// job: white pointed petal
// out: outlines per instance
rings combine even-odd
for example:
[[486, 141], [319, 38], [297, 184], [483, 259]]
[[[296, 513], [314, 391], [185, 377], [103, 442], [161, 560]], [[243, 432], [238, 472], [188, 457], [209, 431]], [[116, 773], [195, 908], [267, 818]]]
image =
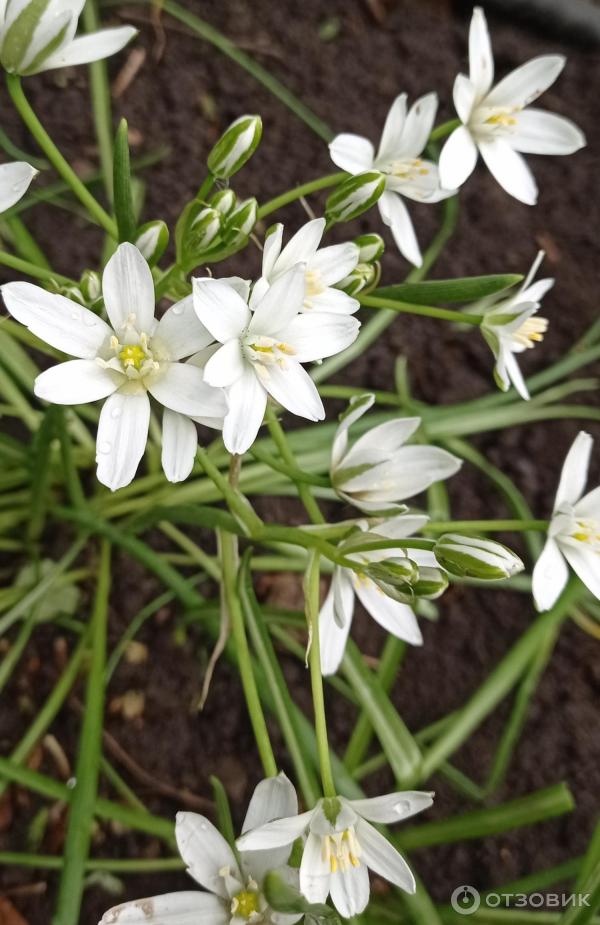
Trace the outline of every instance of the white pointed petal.
[[[275, 263], [274, 272], [278, 275], [286, 272], [299, 263], [308, 263], [314, 257], [324, 232], [325, 218], [318, 218], [310, 221], [300, 228], [292, 237], [288, 243], [283, 249]], [[267, 273], [263, 270], [263, 276], [268, 277]]]
[[359, 438], [347, 454], [344, 461], [344, 467], [352, 467], [382, 462], [398, 451], [420, 426], [421, 419], [417, 417], [407, 417], [394, 419], [372, 428]]
[[249, 298], [251, 281], [237, 276], [233, 276], [231, 277], [221, 277], [219, 281], [227, 285], [239, 295], [246, 304]]
[[102, 368], [95, 360], [77, 359], [58, 364], [41, 373], [35, 380], [34, 390], [37, 397], [56, 404], [73, 405], [82, 404], [104, 398], [113, 393], [124, 380], [122, 375]]
[[263, 420], [267, 401], [267, 394], [251, 367], [247, 364], [242, 375], [227, 391], [227, 397], [229, 404], [229, 410], [225, 417], [223, 428], [223, 439], [226, 447], [230, 453], [241, 454], [247, 451], [254, 441]]
[[525, 107], [539, 97], [547, 88], [553, 84], [564, 67], [566, 60], [563, 55], [546, 55], [537, 57], [522, 65], [510, 73], [497, 84], [485, 98], [484, 103], [486, 107]]
[[528, 108], [516, 116], [516, 126], [508, 138], [509, 142], [514, 149], [523, 153], [547, 155], [567, 155], [573, 153], [583, 147], [586, 143], [585, 137], [579, 128], [569, 119], [546, 111]]
[[162, 455], [161, 460], [164, 473], [169, 481], [175, 483], [185, 480], [191, 473], [195, 458], [198, 442], [197, 432], [193, 422], [185, 416], [165, 408], [163, 413], [162, 426]]
[[406, 179], [388, 177], [386, 188], [390, 191], [399, 193], [406, 198], [419, 202], [430, 204], [438, 202], [455, 195], [456, 191], [443, 188], [440, 183], [438, 167], [432, 161], [422, 160], [422, 165], [418, 174], [412, 178]]
[[281, 252], [284, 227], [282, 223], [277, 223], [269, 229], [265, 237], [264, 241], [262, 263], [262, 276], [268, 280], [271, 276], [276, 262]]
[[239, 872], [234, 853], [225, 839], [212, 823], [202, 815], [189, 812], [177, 812], [175, 834], [179, 853], [186, 864], [189, 874], [206, 889], [227, 900], [229, 898], [224, 879], [220, 872], [227, 867], [233, 876], [238, 876]]
[[77, 38], [45, 59], [41, 64], [39, 70], [43, 71], [58, 68], [83, 64], [103, 59], [114, 54], [119, 51], [137, 34], [137, 30], [130, 26], [105, 29]]
[[547, 278], [536, 281], [521, 291], [520, 298], [527, 302], [540, 303], [548, 291], [553, 287], [555, 280], [552, 278]]
[[120, 391], [112, 394], [103, 405], [100, 415], [97, 434], [97, 477], [100, 482], [114, 491], [129, 484], [134, 477], [145, 450], [150, 416], [150, 403], [146, 392], [127, 394]]
[[580, 431], [574, 441], [564, 461], [554, 506], [555, 510], [565, 505], [575, 504], [582, 496], [587, 480], [591, 453], [593, 445], [593, 438], [584, 431]]
[[438, 104], [437, 93], [431, 92], [417, 99], [408, 112], [401, 141], [400, 153], [401, 157], [418, 157], [425, 148], [434, 123]]
[[226, 343], [215, 352], [205, 365], [204, 378], [206, 382], [213, 386], [224, 387], [230, 386], [242, 376], [245, 368], [245, 363], [242, 352], [241, 344], [238, 338], [234, 338]]
[[4, 164], [0, 166], [0, 213], [5, 211], [19, 201], [25, 193], [34, 177], [37, 175], [38, 171], [26, 162], [14, 162], [12, 163]]
[[267, 850], [280, 847], [291, 846], [295, 840], [301, 836], [307, 827], [313, 814], [313, 810], [300, 815], [272, 821], [254, 830], [247, 832], [238, 838], [236, 843], [239, 850], [244, 852], [248, 851]]
[[25, 282], [13, 282], [2, 286], [2, 293], [7, 309], [16, 320], [23, 324], [35, 335], [50, 345], [70, 355], [85, 359], [95, 358], [102, 347], [109, 340], [113, 333], [110, 327], [92, 312], [61, 295], [50, 293], [38, 286]]
[[269, 393], [281, 406], [294, 414], [313, 421], [323, 420], [325, 416], [325, 411], [318, 391], [313, 381], [300, 364], [294, 361], [287, 361], [285, 370], [275, 365], [268, 368], [268, 375], [262, 380], [262, 384]]
[[[380, 535], [392, 539], [401, 539], [412, 535], [420, 531], [426, 525], [429, 520], [427, 515], [402, 514], [386, 519], [383, 523], [374, 528], [375, 532]], [[410, 550], [410, 558], [413, 559], [416, 554], [423, 550]], [[458, 468], [460, 468], [462, 460], [457, 460]], [[429, 562], [426, 564], [435, 564], [435, 562]]]
[[[319, 614], [319, 635], [321, 668], [323, 675], [328, 676], [336, 673], [343, 657], [352, 620], [352, 611], [341, 626], [335, 618], [334, 605], [334, 590], [332, 585], [326, 597]], [[353, 600], [354, 594], [351, 587]]]
[[360, 302], [341, 290], [329, 287], [322, 292], [315, 296], [305, 299], [303, 306], [303, 313], [330, 313], [344, 315], [354, 314], [360, 307]]
[[190, 295], [170, 307], [161, 318], [156, 329], [154, 337], [159, 339], [166, 345], [170, 360], [179, 360], [205, 348], [214, 341], [214, 337], [200, 321], [195, 313], [193, 296]]
[[359, 321], [350, 315], [319, 312], [314, 314], [310, 313], [302, 313], [293, 318], [282, 334], [286, 344], [293, 348], [294, 352], [293, 359], [300, 364], [317, 360], [337, 354], [353, 343], [357, 336], [360, 325]]
[[358, 246], [352, 242], [346, 242], [342, 244], [333, 245], [319, 249], [309, 261], [307, 268], [309, 272], [318, 271], [322, 285], [331, 286], [341, 281], [356, 267], [360, 254]]
[[386, 118], [377, 155], [377, 161], [384, 161], [398, 156], [402, 150], [403, 138], [403, 133], [405, 125], [407, 105], [407, 96], [405, 92], [394, 99]]
[[372, 870], [385, 879], [409, 893], [414, 893], [416, 888], [415, 880], [405, 860], [393, 846], [369, 823], [360, 818], [355, 829], [362, 849], [362, 861]]
[[[242, 829], [242, 834], [257, 828], [276, 819], [293, 817], [298, 814], [298, 802], [295, 788], [283, 772], [278, 775], [261, 781], [257, 786], [250, 801]], [[267, 871], [281, 868], [288, 861], [290, 846], [280, 848], [242, 853], [242, 862], [253, 878], [260, 883]]]
[[520, 154], [516, 151], [503, 139], [499, 139], [492, 141], [480, 141], [479, 150], [486, 165], [496, 180], [506, 192], [525, 204], [532, 205], [537, 202], [537, 185], [529, 168]]
[[477, 148], [469, 130], [466, 126], [460, 126], [449, 136], [442, 149], [439, 160], [439, 176], [442, 187], [446, 189], [457, 189], [462, 186], [474, 170], [478, 155]]
[[433, 796], [432, 792], [412, 791], [402, 791], [373, 798], [350, 801], [351, 807], [362, 817], [370, 822], [378, 824], [391, 824], [411, 817], [429, 808], [433, 802]]
[[348, 406], [337, 428], [332, 449], [331, 465], [332, 469], [337, 469], [346, 451], [348, 443], [348, 434], [349, 428], [373, 406], [375, 400], [375, 396], [369, 393], [365, 393], [358, 402]]
[[519, 394], [525, 401], [529, 400], [530, 396], [526, 383], [514, 354], [508, 350], [504, 356], [504, 364], [506, 372], [511, 382]]
[[422, 262], [421, 253], [410, 217], [406, 208], [399, 195], [389, 191], [384, 191], [378, 202], [379, 209], [384, 223], [390, 227], [396, 243], [403, 256], [415, 266], [420, 266]]
[[600, 566], [597, 552], [583, 542], [573, 541], [568, 543], [561, 543], [561, 550], [571, 567], [586, 587], [600, 601]]
[[151, 271], [145, 259], [137, 248], [129, 243], [122, 243], [117, 249], [106, 265], [103, 275], [102, 286], [105, 307], [111, 323], [117, 335], [131, 315], [135, 316], [134, 327], [140, 332], [149, 333], [153, 328], [155, 303], [154, 296], [154, 285]]
[[416, 616], [409, 606], [386, 596], [375, 583], [367, 579], [355, 578], [355, 591], [361, 602], [374, 620], [388, 632], [400, 639], [412, 645], [422, 645], [423, 639]]
[[334, 618], [338, 626], [344, 626], [352, 622], [355, 600], [353, 582], [353, 574], [351, 570], [336, 566], [333, 573], [331, 586], [333, 591], [334, 599]]
[[588, 493], [574, 505], [574, 513], [577, 518], [587, 518], [600, 520], [600, 487], [597, 487]]
[[374, 147], [370, 141], [360, 136], [353, 134], [344, 133], [339, 135], [330, 143], [329, 148], [331, 159], [340, 169], [352, 174], [359, 174], [372, 168], [374, 160]]
[[254, 311], [256, 307], [267, 292], [270, 285], [269, 280], [263, 276], [254, 282], [248, 303], [251, 311]]
[[535, 565], [532, 575], [532, 591], [536, 607], [540, 611], [549, 610], [555, 603], [566, 584], [568, 579], [568, 567], [555, 539], [548, 538], [542, 552]]
[[480, 7], [476, 7], [473, 12], [469, 35], [469, 56], [470, 78], [476, 89], [478, 99], [482, 98], [489, 90], [493, 83], [494, 71], [494, 64], [489, 33], [484, 12]]
[[22, 56], [19, 66], [20, 72], [30, 72], [32, 65], [36, 62], [35, 72], [45, 69], [46, 58], [41, 56], [56, 42], [59, 49], [65, 48], [71, 41], [77, 26], [77, 21], [69, 9], [64, 9], [64, 3], [50, 3], [46, 8], [39, 19], [32, 36]]
[[370, 893], [370, 887], [368, 869], [365, 864], [360, 864], [356, 867], [350, 865], [347, 870], [338, 869], [330, 878], [330, 892], [332, 903], [342, 917], [350, 918], [363, 912], [368, 904]]
[[400, 448], [392, 457], [344, 483], [343, 488], [347, 493], [368, 492], [368, 500], [381, 500], [400, 501], [415, 496], [435, 482], [448, 478], [457, 472], [460, 467], [460, 462], [457, 457], [440, 448], [423, 445], [411, 445]]
[[309, 832], [303, 852], [300, 868], [300, 890], [306, 899], [311, 903], [324, 903], [329, 893], [331, 875], [330, 864], [323, 856], [321, 837]]
[[459, 117], [464, 124], [468, 123], [471, 117], [477, 95], [475, 86], [468, 77], [459, 73], [455, 79], [453, 90], [453, 99], [456, 111]]
[[211, 333], [215, 339], [223, 343], [239, 336], [249, 323], [251, 315], [249, 307], [236, 290], [225, 281], [209, 278], [193, 278], [193, 303], [196, 314], [200, 321]]
[[196, 890], [167, 894], [125, 903], [111, 909], [105, 913], [99, 925], [200, 925], [229, 925], [230, 913], [226, 904], [216, 896]]
[[165, 407], [185, 415], [217, 417], [226, 414], [227, 407], [224, 393], [205, 382], [203, 372], [192, 364], [176, 363], [171, 363], [158, 379], [150, 381], [148, 388], [153, 397]]
[[249, 331], [258, 335], [275, 336], [284, 332], [291, 321], [301, 310], [305, 294], [305, 264], [297, 264], [276, 279], [255, 307], [249, 326]]

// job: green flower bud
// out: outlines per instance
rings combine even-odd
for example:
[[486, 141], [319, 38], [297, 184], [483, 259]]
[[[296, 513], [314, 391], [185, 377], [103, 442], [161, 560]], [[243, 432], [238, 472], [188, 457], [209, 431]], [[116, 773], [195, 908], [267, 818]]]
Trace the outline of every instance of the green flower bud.
[[413, 584], [418, 578], [418, 567], [414, 562], [406, 557], [399, 557], [368, 563], [363, 570], [364, 574], [374, 582], [386, 596], [403, 603], [411, 603], [414, 598]]
[[241, 243], [248, 237], [255, 225], [257, 218], [258, 204], [256, 198], [250, 198], [240, 203], [238, 207], [227, 217], [225, 229], [227, 244], [229, 245]]
[[235, 120], [224, 133], [213, 148], [208, 157], [208, 168], [214, 176], [220, 179], [226, 179], [232, 176], [242, 167], [255, 151], [260, 141], [262, 133], [262, 121], [260, 117], [255, 115], [246, 115]]
[[230, 189], [223, 189], [210, 198], [210, 206], [226, 216], [235, 208], [237, 201], [236, 193]]
[[447, 588], [449, 581], [447, 573], [443, 570], [438, 568], [425, 566], [419, 566], [419, 573], [417, 581], [413, 583], [413, 590], [416, 597], [423, 599], [432, 600], [437, 598], [442, 595]]
[[372, 264], [366, 263], [359, 263], [350, 274], [337, 284], [335, 288], [342, 290], [351, 296], [356, 296], [359, 292], [367, 291], [377, 286], [381, 275], [381, 267], [379, 263]]
[[385, 243], [382, 237], [376, 233], [369, 233], [364, 235], [359, 236], [354, 239], [354, 243], [359, 247], [359, 263], [372, 263], [379, 260], [383, 255], [385, 248]]
[[93, 270], [87, 269], [81, 274], [79, 286], [82, 296], [86, 303], [93, 303], [99, 299], [102, 294], [101, 277], [99, 273]]
[[138, 230], [135, 245], [140, 251], [150, 266], [154, 266], [159, 261], [167, 247], [169, 239], [169, 231], [165, 222], [161, 220], [155, 220], [144, 224]]
[[455, 534], [444, 534], [437, 542], [433, 550], [437, 560], [444, 569], [457, 576], [490, 581], [504, 579], [523, 570], [525, 565], [511, 550], [498, 542], [482, 538]]
[[191, 265], [196, 266], [209, 248], [219, 241], [222, 231], [223, 216], [215, 209], [206, 206], [194, 199], [184, 209], [176, 227], [176, 246], [178, 263], [183, 266]]
[[330, 222], [343, 222], [352, 220], [367, 210], [376, 203], [384, 191], [385, 187], [385, 176], [377, 171], [368, 171], [349, 178], [342, 182], [327, 199], [325, 211], [326, 218]]

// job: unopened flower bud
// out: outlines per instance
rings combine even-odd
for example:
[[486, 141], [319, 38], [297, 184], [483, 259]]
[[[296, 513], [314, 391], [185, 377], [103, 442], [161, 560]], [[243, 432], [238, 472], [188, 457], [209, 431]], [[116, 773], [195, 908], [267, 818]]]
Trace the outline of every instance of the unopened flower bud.
[[102, 292], [101, 281], [101, 277], [99, 273], [93, 270], [87, 269], [81, 274], [79, 286], [82, 296], [86, 303], [93, 303], [101, 297]]
[[442, 567], [454, 575], [488, 581], [505, 579], [523, 570], [524, 564], [511, 550], [498, 542], [482, 538], [455, 534], [444, 534], [437, 542], [433, 550], [436, 558]]
[[210, 198], [210, 206], [226, 216], [235, 208], [237, 201], [236, 193], [231, 189], [223, 189]]
[[338, 283], [335, 287], [345, 292], [350, 296], [354, 297], [359, 293], [373, 288], [378, 284], [381, 273], [381, 269], [380, 264], [359, 263], [345, 278]]
[[226, 179], [232, 176], [242, 167], [255, 151], [260, 141], [262, 133], [262, 119], [256, 115], [246, 115], [235, 120], [224, 133], [213, 148], [208, 157], [208, 168], [214, 176], [220, 179]]
[[217, 242], [221, 233], [223, 218], [220, 212], [215, 209], [203, 206], [199, 201], [193, 200], [184, 209], [176, 227], [176, 246], [178, 263], [182, 266], [197, 265], [207, 250]]
[[374, 582], [383, 593], [395, 600], [405, 603], [410, 603], [414, 597], [413, 584], [418, 578], [418, 567], [414, 562], [406, 557], [398, 557], [370, 563], [364, 568], [364, 574]]
[[342, 182], [327, 199], [325, 213], [328, 221], [342, 222], [352, 220], [367, 210], [376, 203], [384, 191], [385, 187], [385, 176], [377, 171], [368, 171], [349, 178]]
[[256, 198], [250, 198], [240, 203], [238, 207], [227, 217], [225, 229], [227, 236], [227, 244], [229, 245], [243, 242], [251, 232], [254, 227], [257, 218], [258, 204]]
[[153, 220], [141, 226], [138, 231], [138, 235], [135, 241], [135, 245], [145, 258], [150, 266], [154, 266], [159, 261], [165, 250], [168, 244], [169, 238], [169, 231], [165, 222], [161, 220]]
[[354, 242], [359, 248], [359, 263], [372, 263], [381, 259], [385, 249], [385, 243], [382, 237], [376, 233], [369, 233], [355, 237]]
[[435, 567], [423, 566], [419, 566], [419, 573], [417, 581], [413, 583], [413, 590], [416, 597], [423, 599], [432, 600], [437, 598], [442, 595], [447, 588], [449, 582], [447, 573], [443, 570]]

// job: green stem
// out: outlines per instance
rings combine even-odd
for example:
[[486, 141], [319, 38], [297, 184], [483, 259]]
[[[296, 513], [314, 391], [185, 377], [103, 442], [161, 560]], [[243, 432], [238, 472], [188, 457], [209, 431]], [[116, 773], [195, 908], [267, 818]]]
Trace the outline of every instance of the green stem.
[[424, 305], [415, 304], [373, 296], [359, 296], [358, 300], [362, 306], [371, 308], [386, 309], [398, 313], [406, 313], [459, 323], [480, 326], [484, 316]]
[[212, 190], [215, 182], [215, 177], [209, 172], [202, 184], [195, 198], [201, 201], [205, 201]]
[[262, 205], [258, 210], [257, 217], [261, 219], [289, 204], [312, 193], [335, 186], [342, 182], [348, 175], [343, 172], [337, 172], [309, 181], [283, 193]]
[[57, 148], [49, 136], [30, 105], [23, 90], [19, 76], [10, 73], [6, 79], [9, 93], [16, 108], [23, 121], [53, 166], [85, 207], [111, 237], [117, 238], [117, 231], [115, 223], [89, 191]]
[[458, 119], [452, 119], [434, 128], [429, 137], [429, 142], [435, 142], [449, 135], [457, 128], [461, 125], [461, 121]]
[[212, 461], [204, 448], [199, 447], [197, 451], [197, 457], [206, 474], [214, 483], [221, 492], [232, 513], [240, 523], [248, 535], [252, 536], [262, 531], [263, 523], [245, 497], [235, 487], [231, 486], [227, 479]]
[[323, 792], [326, 798], [336, 797], [337, 792], [334, 781], [329, 747], [321, 665], [319, 628], [320, 588], [319, 554], [315, 551], [310, 553], [305, 582], [305, 603], [307, 623], [309, 628], [309, 659], [316, 737]]
[[467, 520], [433, 521], [426, 524], [423, 532], [441, 533], [461, 531], [476, 532], [518, 532], [532, 530], [546, 532], [550, 523], [546, 520], [510, 520]]
[[[111, 99], [107, 68], [105, 59], [93, 62], [88, 65], [90, 77], [90, 89], [95, 129], [99, 152], [101, 169], [106, 193], [108, 200], [112, 202], [113, 190], [113, 139]], [[97, 12], [95, 0], [86, 0], [82, 16], [83, 25], [87, 33], [93, 33], [99, 30], [101, 25]]]
[[53, 271], [17, 257], [4, 251], [0, 251], [0, 264], [6, 266], [34, 279], [39, 279], [48, 282], [52, 282], [67, 286], [76, 285], [74, 281]]
[[[178, 857], [176, 858], [164, 858], [135, 860], [107, 858], [88, 859], [85, 864], [85, 871], [104, 871], [112, 873], [118, 876], [129, 874], [134, 875], [183, 870], [186, 864]], [[65, 862], [61, 856], [43, 855], [14, 852], [0, 852], [0, 865], [61, 871]]]
[[[271, 436], [283, 460], [292, 468], [297, 468], [295, 457], [288, 444], [285, 433], [272, 406], [268, 403], [266, 413], [266, 419]], [[310, 487], [302, 481], [294, 481], [300, 498], [312, 522], [317, 524], [325, 522], [318, 504], [313, 497]]]

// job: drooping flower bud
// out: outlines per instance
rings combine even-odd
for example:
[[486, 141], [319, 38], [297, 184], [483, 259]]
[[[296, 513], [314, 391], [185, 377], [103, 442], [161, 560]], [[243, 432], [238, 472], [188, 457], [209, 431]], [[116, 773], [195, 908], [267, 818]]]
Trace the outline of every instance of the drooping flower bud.
[[510, 549], [495, 541], [482, 538], [455, 534], [445, 534], [437, 541], [433, 551], [437, 560], [444, 569], [457, 576], [489, 581], [505, 579], [523, 570], [525, 565]]
[[262, 133], [262, 119], [256, 115], [246, 115], [239, 118], [232, 123], [217, 142], [208, 156], [208, 168], [214, 176], [220, 179], [227, 179], [234, 175], [247, 161], [255, 151], [260, 141]]
[[349, 178], [342, 182], [327, 199], [325, 213], [328, 222], [343, 222], [352, 220], [373, 206], [384, 192], [385, 186], [385, 176], [377, 171], [368, 171]]

